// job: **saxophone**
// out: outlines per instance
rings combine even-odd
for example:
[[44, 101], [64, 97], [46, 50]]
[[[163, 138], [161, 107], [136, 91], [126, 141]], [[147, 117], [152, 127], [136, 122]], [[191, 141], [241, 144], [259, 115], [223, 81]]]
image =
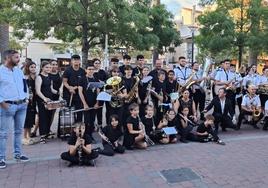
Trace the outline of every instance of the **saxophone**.
[[134, 77], [135, 79], [135, 83], [132, 88], [128, 94], [128, 95], [125, 100], [125, 103], [131, 103], [131, 102], [136, 96], [137, 91], [139, 82], [140, 80], [139, 76], [138, 75]]
[[193, 78], [196, 73], [197, 72], [193, 70], [191, 74], [187, 80], [186, 80], [184, 85], [183, 86], [179, 86], [179, 92], [180, 94], [183, 90], [188, 89], [194, 84], [195, 84], [196, 81], [193, 81]]

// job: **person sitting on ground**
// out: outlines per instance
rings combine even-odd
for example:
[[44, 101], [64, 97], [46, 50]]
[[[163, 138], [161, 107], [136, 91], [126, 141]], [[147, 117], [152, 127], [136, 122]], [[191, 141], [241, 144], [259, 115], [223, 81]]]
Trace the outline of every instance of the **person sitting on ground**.
[[125, 148], [119, 142], [119, 140], [123, 134], [121, 128], [121, 127], [119, 124], [119, 117], [116, 115], [112, 115], [110, 118], [110, 125], [105, 126], [104, 128], [99, 128], [101, 129], [99, 132], [100, 135], [102, 139], [103, 149], [104, 150], [99, 150], [99, 153], [108, 156], [112, 156], [116, 153], [121, 153], [122, 155], [125, 151]]
[[81, 164], [79, 165], [94, 166], [94, 164], [93, 160], [97, 158], [99, 153], [93, 150], [92, 149], [92, 144], [91, 146], [92, 141], [89, 135], [85, 134], [85, 124], [80, 122], [79, 122], [75, 124], [75, 126], [74, 130], [71, 135], [68, 142], [69, 147], [69, 151], [61, 153], [61, 159], [64, 160], [71, 162], [69, 166], [76, 165]]
[[265, 110], [264, 108], [265, 112], [264, 123], [263, 130], [266, 131], [268, 130], [267, 127], [268, 129], [268, 99], [265, 103]]
[[212, 141], [216, 142], [216, 143], [221, 145], [225, 145], [225, 143], [221, 140], [219, 138], [217, 134], [217, 131], [213, 129], [215, 119], [213, 115], [209, 114], [205, 116], [205, 121], [201, 124], [198, 127], [195, 133], [190, 133], [187, 138], [188, 140], [202, 142], [207, 142]]

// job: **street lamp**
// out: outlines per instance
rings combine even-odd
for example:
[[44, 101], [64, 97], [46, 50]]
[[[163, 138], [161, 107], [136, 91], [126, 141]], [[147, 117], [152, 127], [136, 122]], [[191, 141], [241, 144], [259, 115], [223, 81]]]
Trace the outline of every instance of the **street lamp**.
[[195, 35], [194, 36], [195, 32], [196, 28], [197, 30], [197, 26], [193, 25], [192, 26], [188, 26], [188, 27], [191, 31], [192, 37], [192, 43], [191, 50], [192, 48], [191, 53], [191, 62], [193, 65], [194, 61], [194, 41], [195, 43], [194, 39]]

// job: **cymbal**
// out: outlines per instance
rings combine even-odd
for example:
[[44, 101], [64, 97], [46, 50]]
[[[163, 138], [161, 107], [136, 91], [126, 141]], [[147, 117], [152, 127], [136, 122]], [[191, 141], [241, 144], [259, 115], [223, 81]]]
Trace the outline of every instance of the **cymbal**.
[[114, 86], [119, 84], [122, 80], [122, 78], [118, 76], [114, 76], [114, 77], [109, 78], [106, 82], [107, 85]]

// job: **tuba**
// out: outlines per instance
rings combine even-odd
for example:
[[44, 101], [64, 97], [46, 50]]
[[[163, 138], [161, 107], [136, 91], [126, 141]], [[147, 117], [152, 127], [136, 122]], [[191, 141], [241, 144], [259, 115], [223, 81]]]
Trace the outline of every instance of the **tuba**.
[[110, 93], [112, 97], [111, 96], [111, 100], [110, 103], [111, 107], [116, 108], [122, 107], [123, 105], [123, 100], [117, 96], [119, 92], [123, 89], [124, 86], [120, 87], [120, 84], [122, 80], [121, 77], [115, 76], [110, 78], [106, 81], [106, 85], [104, 86], [111, 86], [112, 88], [112, 92]]

